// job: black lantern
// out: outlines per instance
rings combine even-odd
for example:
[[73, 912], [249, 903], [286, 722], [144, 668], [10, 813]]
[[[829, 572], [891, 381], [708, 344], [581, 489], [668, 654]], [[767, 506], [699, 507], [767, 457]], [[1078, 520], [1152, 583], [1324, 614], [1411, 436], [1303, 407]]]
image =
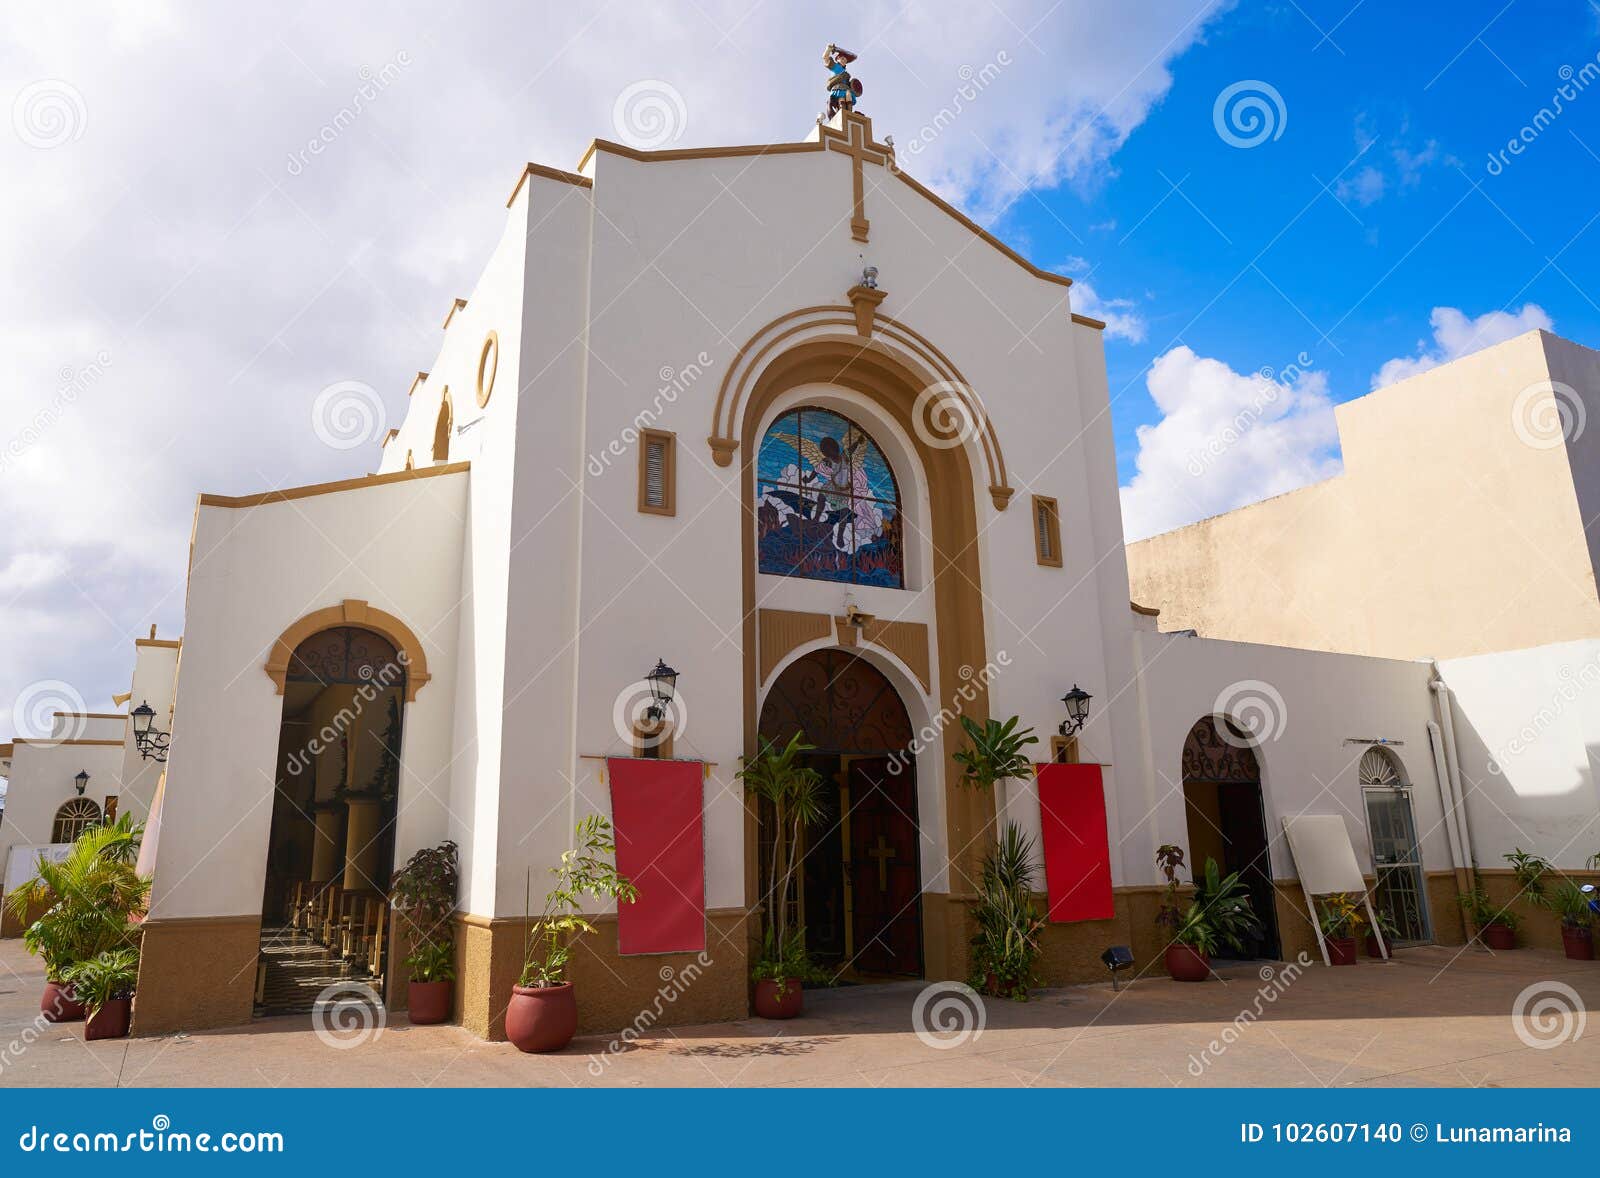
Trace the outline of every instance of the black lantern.
[[86, 771], [81, 770], [74, 778], [77, 793], [80, 797], [84, 795], [90, 776]]
[[155, 711], [145, 700], [130, 713], [136, 747], [143, 759], [164, 763], [167, 759], [169, 735], [153, 727]]
[[650, 687], [653, 701], [646, 713], [648, 718], [657, 721], [663, 720], [666, 715], [666, 709], [673, 703], [678, 672], [666, 664], [659, 658], [656, 667], [645, 677]]
[[1072, 688], [1062, 699], [1068, 714], [1068, 719], [1062, 722], [1059, 728], [1060, 736], [1065, 737], [1072, 736], [1082, 728], [1087, 719], [1092, 696], [1074, 684]]

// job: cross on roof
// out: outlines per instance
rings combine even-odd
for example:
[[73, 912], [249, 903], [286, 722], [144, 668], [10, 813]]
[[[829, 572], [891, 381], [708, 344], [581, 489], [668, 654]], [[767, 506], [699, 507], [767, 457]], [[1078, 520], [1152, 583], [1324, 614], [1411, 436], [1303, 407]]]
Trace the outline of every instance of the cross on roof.
[[838, 130], [824, 123], [821, 127], [821, 135], [826, 148], [849, 155], [852, 160], [852, 181], [853, 199], [851, 229], [854, 240], [865, 243], [868, 239], [869, 222], [865, 214], [863, 163], [891, 166], [894, 161], [893, 147], [873, 141], [870, 118], [851, 111], [844, 111], [842, 115], [842, 126]]

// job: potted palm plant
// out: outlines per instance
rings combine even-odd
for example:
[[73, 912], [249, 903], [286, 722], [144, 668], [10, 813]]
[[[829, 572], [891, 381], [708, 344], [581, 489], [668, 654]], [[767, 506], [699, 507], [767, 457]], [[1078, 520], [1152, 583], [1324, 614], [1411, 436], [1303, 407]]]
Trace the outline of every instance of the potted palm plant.
[[409, 951], [404, 961], [408, 977], [408, 1015], [413, 1024], [434, 1024], [446, 1022], [452, 1013], [455, 972], [453, 922], [459, 886], [459, 860], [457, 844], [448, 840], [437, 847], [420, 850], [393, 876], [390, 898], [405, 927]]
[[1366, 921], [1362, 908], [1356, 897], [1348, 893], [1334, 893], [1317, 900], [1320, 925], [1330, 964], [1336, 966], [1352, 966], [1357, 964], [1357, 932]]
[[1478, 929], [1478, 939], [1489, 949], [1497, 951], [1508, 951], [1516, 948], [1516, 930], [1520, 924], [1520, 918], [1514, 913], [1495, 904], [1483, 889], [1480, 883], [1460, 895], [1459, 902], [1467, 918]]
[[1568, 881], [1544, 893], [1540, 901], [1560, 919], [1564, 952], [1568, 959], [1586, 961], [1594, 959], [1593, 928], [1595, 913], [1590, 907], [1590, 898], [1575, 884]]
[[1040, 938], [1046, 922], [1031, 898], [1036, 872], [1034, 840], [1009, 822], [996, 846], [986, 856], [979, 885], [978, 901], [974, 913], [979, 932], [972, 938], [972, 986], [987, 994], [1025, 1001], [1034, 979], [1033, 968], [1042, 950]]
[[1012, 778], [1027, 777], [1033, 773], [1033, 763], [1023, 750], [1039, 742], [1031, 728], [1018, 731], [1020, 717], [1014, 716], [1003, 722], [990, 718], [981, 723], [963, 714], [960, 721], [968, 741], [968, 747], [955, 753], [953, 759], [963, 766], [961, 784], [983, 790], [996, 792], [995, 804], [998, 814], [1003, 808], [1003, 800], [995, 789], [997, 784]]
[[592, 923], [582, 915], [584, 897], [628, 903], [638, 898], [635, 886], [617, 872], [614, 863], [615, 849], [611, 823], [601, 815], [588, 815], [577, 824], [575, 846], [563, 853], [559, 864], [549, 870], [557, 880], [547, 896], [541, 917], [528, 927], [524, 950], [524, 966], [506, 1013], [506, 1037], [523, 1053], [558, 1051], [570, 1042], [578, 1029], [574, 984], [565, 978], [577, 937], [597, 932]]
[[1183, 852], [1174, 845], [1165, 845], [1158, 850], [1157, 860], [1168, 878], [1168, 889], [1156, 920], [1170, 935], [1164, 958], [1169, 975], [1176, 981], [1203, 982], [1210, 977], [1210, 955], [1225, 945], [1242, 952], [1247, 942], [1261, 932], [1260, 921], [1250, 904], [1248, 890], [1237, 872], [1224, 876], [1214, 859], [1208, 858], [1187, 905], [1182, 903], [1176, 871], [1183, 863]]
[[74, 997], [84, 1005], [87, 1015], [84, 1038], [89, 1041], [128, 1036], [131, 1020], [132, 1001], [138, 977], [139, 953], [135, 948], [105, 950], [89, 960], [77, 962], [65, 968], [63, 977], [72, 984]]
[[1378, 938], [1370, 927], [1364, 938], [1364, 948], [1368, 958], [1383, 959], [1383, 947], [1387, 947], [1392, 952], [1395, 947], [1395, 941], [1400, 935], [1400, 929], [1386, 909], [1375, 906], [1374, 911], [1376, 918], [1377, 932], [1381, 933], [1383, 944], [1381, 948]]
[[85, 1016], [84, 1004], [76, 999], [68, 969], [112, 950], [136, 948], [140, 929], [131, 918], [147, 909], [150, 880], [137, 874], [135, 864], [143, 828], [126, 814], [114, 824], [92, 827], [78, 838], [61, 861], [39, 860], [35, 877], [12, 892], [6, 900], [20, 920], [30, 911], [44, 911], [23, 933], [24, 947], [44, 961], [47, 979], [40, 1009], [47, 1022], [74, 1021]]
[[759, 749], [738, 773], [748, 796], [756, 802], [757, 820], [771, 828], [771, 852], [763, 858], [761, 951], [750, 972], [754, 984], [753, 1009], [761, 1018], [784, 1019], [796, 1017], [803, 1007], [802, 983], [821, 977], [805, 950], [804, 929], [790, 920], [805, 828], [823, 815], [823, 781], [820, 773], [803, 762], [805, 754], [815, 749], [797, 732], [782, 749], [764, 738]]

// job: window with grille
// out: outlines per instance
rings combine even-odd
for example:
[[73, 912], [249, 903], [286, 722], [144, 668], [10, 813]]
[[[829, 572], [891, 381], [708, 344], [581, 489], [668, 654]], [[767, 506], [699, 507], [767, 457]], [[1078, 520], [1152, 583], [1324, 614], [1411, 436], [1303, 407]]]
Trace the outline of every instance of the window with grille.
[[645, 430], [641, 432], [638, 511], [646, 513], [675, 516], [675, 435], [667, 431]]
[[1037, 496], [1032, 498], [1037, 562], [1041, 566], [1062, 567], [1062, 560], [1058, 505], [1056, 499]]
[[51, 842], [56, 844], [73, 842], [86, 831], [101, 822], [101, 809], [95, 802], [86, 798], [74, 798], [63, 804], [56, 812], [53, 824]]

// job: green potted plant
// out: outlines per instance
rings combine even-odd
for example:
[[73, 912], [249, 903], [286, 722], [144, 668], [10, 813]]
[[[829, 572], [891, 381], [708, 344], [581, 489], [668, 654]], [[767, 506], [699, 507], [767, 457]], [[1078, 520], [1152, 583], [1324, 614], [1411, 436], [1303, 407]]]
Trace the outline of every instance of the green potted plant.
[[1033, 969], [1042, 951], [1040, 938], [1047, 921], [1033, 902], [1033, 886], [1036, 874], [1035, 842], [1014, 824], [1008, 823], [997, 845], [986, 856], [979, 885], [978, 900], [973, 912], [979, 930], [972, 940], [971, 985], [987, 994], [1025, 1001], [1035, 979]]
[[614, 862], [615, 849], [611, 824], [601, 815], [588, 815], [577, 824], [575, 846], [563, 853], [559, 864], [549, 869], [556, 881], [546, 898], [542, 916], [528, 928], [524, 949], [524, 966], [506, 1013], [507, 1038], [521, 1051], [531, 1053], [560, 1050], [572, 1040], [578, 1026], [574, 985], [565, 977], [577, 937], [597, 931], [582, 914], [584, 897], [628, 903], [638, 898], [635, 886], [617, 872]]
[[[1383, 944], [1392, 953], [1395, 947], [1395, 941], [1400, 935], [1400, 929], [1388, 912], [1380, 906], [1374, 906], [1377, 926], [1377, 932], [1381, 933]], [[1365, 954], [1370, 958], [1382, 959], [1384, 955], [1378, 938], [1370, 927], [1364, 938]]]
[[815, 749], [797, 732], [781, 750], [772, 742], [763, 740], [758, 751], [738, 773], [748, 797], [755, 801], [758, 823], [770, 825], [771, 847], [762, 862], [762, 924], [761, 951], [752, 966], [753, 1008], [759, 1017], [784, 1020], [799, 1015], [803, 1005], [802, 983], [821, 977], [805, 951], [804, 929], [790, 921], [805, 827], [822, 817], [824, 793], [822, 775], [802, 761], [805, 754]]
[[1545, 895], [1546, 878], [1553, 870], [1549, 861], [1538, 855], [1522, 851], [1520, 847], [1502, 856], [1510, 865], [1520, 893], [1535, 905], [1541, 904]]
[[1459, 896], [1459, 902], [1466, 916], [1478, 931], [1478, 939], [1489, 949], [1497, 951], [1508, 951], [1516, 948], [1516, 930], [1520, 924], [1520, 918], [1514, 913], [1495, 904], [1483, 889], [1481, 884], [1475, 884], [1473, 888]]
[[130, 1029], [132, 1001], [138, 977], [139, 953], [135, 948], [105, 950], [93, 958], [68, 965], [63, 972], [65, 980], [71, 983], [74, 997], [85, 1006], [87, 1016], [84, 1038], [89, 1041], [127, 1036]]
[[12, 892], [6, 899], [16, 917], [24, 920], [29, 911], [45, 910], [23, 933], [24, 947], [44, 961], [47, 982], [39, 1009], [48, 1022], [74, 1021], [85, 1016], [84, 1004], [76, 999], [67, 971], [76, 964], [92, 960], [107, 951], [137, 947], [140, 929], [131, 919], [147, 908], [150, 882], [134, 870], [143, 827], [126, 814], [114, 824], [92, 827], [79, 837], [65, 857], [58, 861], [39, 860], [35, 877]]
[[1182, 902], [1176, 869], [1184, 863], [1181, 849], [1169, 844], [1158, 849], [1157, 860], [1167, 877], [1168, 889], [1156, 921], [1170, 936], [1164, 959], [1170, 976], [1178, 982], [1203, 982], [1210, 977], [1210, 955], [1225, 944], [1241, 952], [1249, 939], [1260, 934], [1260, 922], [1250, 904], [1248, 890], [1237, 872], [1224, 876], [1214, 859], [1208, 858], [1187, 905]]
[[409, 950], [404, 962], [407, 971], [409, 1020], [414, 1024], [436, 1024], [446, 1022], [452, 1013], [455, 970], [453, 924], [459, 886], [459, 859], [457, 843], [448, 840], [437, 847], [420, 850], [394, 875], [391, 885], [391, 901], [404, 926]]
[[1590, 907], [1590, 898], [1574, 883], [1567, 881], [1554, 888], [1546, 890], [1542, 898], [1542, 904], [1555, 914], [1560, 921], [1564, 952], [1568, 959], [1586, 961], [1594, 959], [1593, 928], [1595, 913]]
[[[955, 753], [953, 759], [963, 767], [962, 785], [993, 792], [997, 783], [1014, 778], [1025, 778], [1033, 774], [1033, 763], [1023, 750], [1039, 742], [1031, 728], [1018, 731], [1020, 717], [1014, 716], [1003, 722], [990, 718], [980, 723], [963, 714], [960, 721], [968, 741], [968, 747]], [[998, 814], [1002, 800], [996, 791], [995, 803]]]
[[1334, 893], [1318, 899], [1319, 921], [1330, 965], [1339, 966], [1352, 966], [1357, 964], [1357, 932], [1367, 922], [1362, 907], [1357, 897], [1349, 893]]

